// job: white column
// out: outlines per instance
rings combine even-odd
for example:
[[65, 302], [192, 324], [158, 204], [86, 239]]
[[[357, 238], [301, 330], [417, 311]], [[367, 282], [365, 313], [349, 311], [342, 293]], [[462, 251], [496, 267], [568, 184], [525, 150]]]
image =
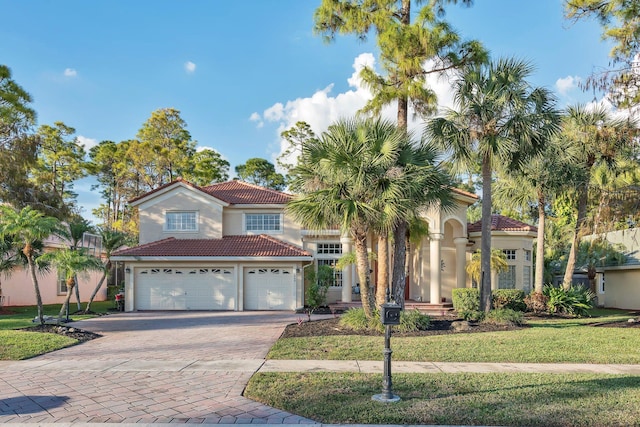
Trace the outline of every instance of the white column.
[[443, 234], [439, 233], [434, 233], [430, 235], [430, 304], [439, 304], [441, 301], [441, 242], [443, 238]]
[[[352, 272], [353, 266], [349, 265], [343, 269], [342, 274], [342, 302], [352, 302]], [[342, 247], [342, 253], [345, 254], [351, 252], [352, 240], [349, 236], [342, 236], [340, 240]]]
[[456, 288], [462, 288], [466, 287], [466, 246], [468, 242], [468, 238], [460, 237], [454, 239], [454, 242], [456, 250]]

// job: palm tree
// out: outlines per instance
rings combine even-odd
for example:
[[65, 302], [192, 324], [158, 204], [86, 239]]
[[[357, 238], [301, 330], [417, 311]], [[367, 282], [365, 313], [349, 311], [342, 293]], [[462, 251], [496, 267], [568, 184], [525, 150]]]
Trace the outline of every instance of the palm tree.
[[338, 225], [343, 233], [350, 235], [354, 242], [357, 271], [361, 289], [361, 297], [365, 315], [370, 319], [373, 315], [375, 303], [369, 280], [369, 260], [367, 254], [367, 237], [373, 226], [380, 223], [381, 212], [392, 214], [393, 205], [385, 205], [383, 201], [395, 199], [398, 189], [393, 186], [387, 186], [389, 179], [384, 174], [395, 165], [405, 134], [398, 131], [394, 124], [388, 121], [369, 119], [341, 120], [331, 126], [318, 138], [304, 143], [298, 165], [292, 170], [295, 177], [294, 187], [302, 190], [302, 194], [294, 198], [287, 206], [288, 212], [304, 226], [313, 229], [325, 229]]
[[37, 263], [47, 263], [56, 268], [58, 272], [63, 272], [67, 289], [65, 301], [62, 305], [58, 317], [58, 324], [60, 324], [63, 316], [67, 307], [73, 291], [77, 283], [77, 274], [90, 270], [97, 271], [102, 270], [103, 266], [101, 262], [98, 258], [86, 254], [84, 250], [64, 249], [46, 253], [37, 259]]
[[[472, 255], [472, 259], [467, 263], [466, 271], [470, 278], [477, 283], [479, 283], [481, 278], [481, 249], [477, 249]], [[491, 265], [491, 270], [499, 273], [508, 271], [508, 264], [506, 258], [506, 256], [502, 250], [498, 249], [492, 248], [490, 257]]]
[[103, 275], [93, 291], [90, 298], [87, 303], [85, 309], [85, 313], [89, 313], [91, 304], [104, 282], [112, 267], [111, 257], [114, 251], [126, 245], [129, 240], [129, 236], [125, 233], [116, 230], [106, 229], [100, 229], [99, 231], [102, 241], [102, 247], [106, 260], [103, 266]]
[[44, 239], [52, 235], [65, 236], [66, 232], [58, 219], [52, 217], [46, 216], [41, 212], [35, 210], [28, 206], [19, 211], [7, 205], [2, 205], [0, 208], [0, 238], [5, 238], [12, 235], [13, 244], [15, 248], [20, 248], [26, 259], [30, 276], [35, 290], [37, 307], [38, 312], [37, 315], [41, 324], [44, 324], [43, 307], [40, 291], [36, 274], [36, 265], [35, 261], [36, 251], [35, 243]]
[[562, 147], [557, 139], [552, 138], [541, 153], [528, 161], [521, 169], [514, 171], [507, 171], [496, 181], [495, 196], [511, 207], [536, 206], [538, 217], [536, 247], [534, 291], [542, 294], [544, 285], [544, 262], [546, 214], [547, 204], [555, 194], [565, 187], [570, 179], [572, 171], [572, 160], [574, 156], [566, 147]]
[[20, 265], [20, 260], [15, 249], [10, 236], [7, 236], [0, 238], [0, 311], [2, 310], [2, 306], [4, 301], [2, 291], [2, 276], [9, 277], [13, 269]]
[[563, 123], [561, 138], [564, 144], [574, 148], [579, 155], [576, 161], [576, 166], [583, 172], [576, 181], [575, 186], [577, 193], [577, 217], [563, 281], [565, 287], [570, 286], [575, 268], [577, 253], [581, 234], [585, 232], [585, 223], [587, 215], [587, 206], [589, 194], [589, 184], [593, 167], [597, 164], [604, 164], [613, 165], [617, 157], [625, 147], [630, 146], [637, 133], [637, 127], [635, 122], [628, 119], [613, 118], [606, 108], [601, 105], [591, 108], [580, 105], [569, 107]]
[[455, 171], [469, 170], [472, 163], [479, 162], [482, 166], [482, 273], [480, 291], [480, 308], [487, 312], [491, 307], [491, 290], [490, 261], [491, 239], [490, 221], [492, 210], [492, 177], [496, 165], [503, 164], [516, 169], [530, 156], [540, 151], [551, 132], [555, 131], [558, 116], [552, 94], [544, 88], [533, 88], [527, 80], [534, 68], [527, 62], [508, 58], [485, 64], [466, 68], [454, 85], [454, 101], [457, 109], [448, 111], [446, 116], [430, 120], [426, 128], [427, 135], [450, 152]]
[[[78, 250], [81, 246], [84, 235], [93, 229], [89, 221], [79, 216], [74, 216], [68, 223], [70, 244], [69, 247], [73, 250]], [[81, 311], [81, 306], [78, 281], [76, 277], [75, 295], [77, 302], [77, 310]]]

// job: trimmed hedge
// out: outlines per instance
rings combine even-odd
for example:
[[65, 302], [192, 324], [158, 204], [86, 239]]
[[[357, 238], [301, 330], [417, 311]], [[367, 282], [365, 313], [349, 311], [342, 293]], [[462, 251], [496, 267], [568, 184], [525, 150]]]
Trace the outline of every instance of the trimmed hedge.
[[519, 289], [498, 289], [493, 291], [492, 292], [492, 297], [493, 307], [496, 309], [507, 309], [524, 312], [527, 308], [525, 302], [525, 292]]
[[454, 310], [459, 312], [468, 311], [478, 311], [480, 307], [480, 296], [479, 289], [475, 288], [456, 288], [452, 290], [452, 299]]

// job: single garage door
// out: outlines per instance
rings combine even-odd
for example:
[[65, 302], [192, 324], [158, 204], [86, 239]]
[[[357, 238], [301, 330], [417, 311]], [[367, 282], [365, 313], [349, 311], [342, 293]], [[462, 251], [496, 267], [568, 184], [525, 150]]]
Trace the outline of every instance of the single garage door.
[[135, 297], [135, 309], [142, 310], [235, 310], [237, 295], [234, 268], [213, 268], [209, 267], [185, 268], [172, 268], [136, 268]]
[[291, 310], [295, 309], [295, 288], [294, 275], [292, 269], [288, 268], [275, 268], [262, 267], [258, 268], [245, 268], [244, 277], [244, 310]]

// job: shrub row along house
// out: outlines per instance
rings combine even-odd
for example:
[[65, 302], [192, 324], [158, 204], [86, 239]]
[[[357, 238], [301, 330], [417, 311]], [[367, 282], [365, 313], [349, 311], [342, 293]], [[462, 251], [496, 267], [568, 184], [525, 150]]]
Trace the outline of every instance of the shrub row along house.
[[[139, 246], [117, 251], [111, 259], [125, 263], [125, 310], [292, 310], [304, 307], [304, 271], [319, 265], [334, 265], [340, 256], [353, 250], [351, 240], [336, 230], [311, 231], [302, 228], [291, 219], [285, 209], [291, 195], [235, 180], [201, 188], [179, 178], [132, 201], [131, 205], [138, 208], [140, 221]], [[446, 212], [432, 210], [423, 214], [429, 225], [429, 236], [409, 250], [407, 284], [405, 298], [409, 300], [438, 303], [451, 301], [452, 288], [473, 286], [465, 271], [466, 263], [473, 251], [480, 246], [480, 223], [468, 225], [466, 221], [466, 209], [477, 200], [477, 196], [453, 188], [456, 207]], [[505, 217], [495, 216], [493, 223], [494, 246], [504, 250], [510, 266], [508, 271], [496, 276], [494, 287], [521, 288], [528, 292], [532, 282], [532, 244], [536, 228]], [[335, 272], [334, 282], [328, 293], [328, 302], [349, 302], [358, 297], [352, 292], [357, 285], [354, 265]], [[371, 236], [368, 246], [375, 252], [375, 237]]]

